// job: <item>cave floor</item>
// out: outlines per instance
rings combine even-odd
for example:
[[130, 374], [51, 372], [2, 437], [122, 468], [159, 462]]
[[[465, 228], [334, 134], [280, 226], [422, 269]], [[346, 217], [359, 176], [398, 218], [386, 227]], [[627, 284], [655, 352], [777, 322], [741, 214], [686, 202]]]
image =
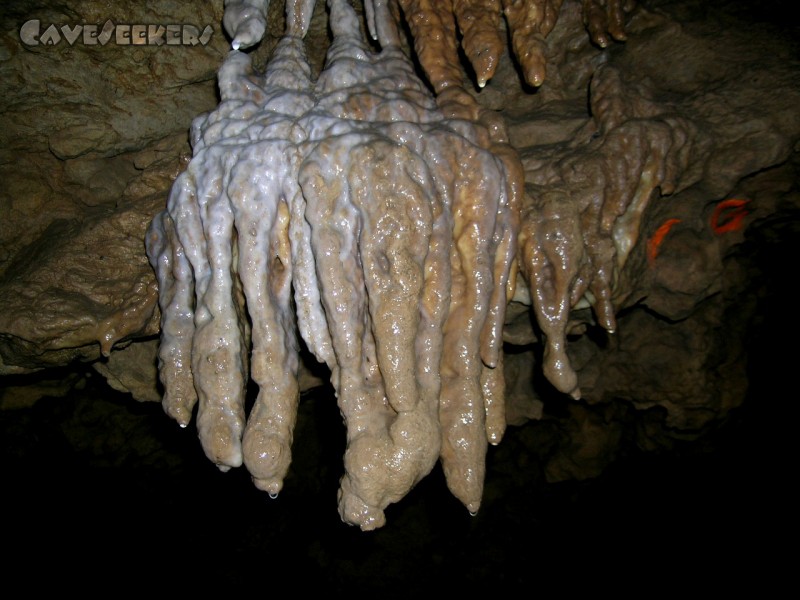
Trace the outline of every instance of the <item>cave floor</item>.
[[[540, 437], [549, 436], [540, 422], [510, 428], [504, 441], [488, 454], [485, 499], [479, 515], [472, 517], [448, 492], [438, 467], [403, 500], [387, 509], [388, 525], [369, 534], [342, 523], [335, 508], [344, 434], [332, 393], [325, 388], [302, 395], [292, 466], [283, 491], [275, 501], [253, 487], [244, 468], [222, 473], [205, 459], [193, 429], [181, 430], [153, 403], [137, 403], [93, 376], [87, 385], [65, 398], [42, 398], [32, 408], [0, 412], [3, 534], [6, 573], [34, 587], [53, 583], [39, 575], [43, 568], [58, 577], [63, 588], [103, 589], [107, 586], [171, 586], [184, 591], [220, 586], [233, 592], [269, 588], [287, 577], [291, 589], [358, 590], [395, 598], [439, 586], [452, 592], [515, 591], [551, 584], [582, 585], [594, 575], [613, 578], [633, 568], [672, 580], [693, 573], [712, 582], [717, 567], [736, 572], [771, 550], [766, 540], [780, 527], [790, 528], [777, 508], [788, 499], [777, 474], [780, 457], [770, 455], [775, 442], [748, 403], [711, 440], [663, 455], [628, 452], [596, 479], [548, 484], [543, 477]], [[573, 571], [590, 578], [573, 581], [561, 579]]]

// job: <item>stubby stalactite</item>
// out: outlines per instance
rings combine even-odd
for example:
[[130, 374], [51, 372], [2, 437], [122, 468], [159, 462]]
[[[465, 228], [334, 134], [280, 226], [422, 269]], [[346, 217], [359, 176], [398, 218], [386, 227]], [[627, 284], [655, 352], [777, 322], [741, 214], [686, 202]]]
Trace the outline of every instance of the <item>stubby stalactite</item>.
[[[642, 98], [630, 100], [613, 69], [599, 69], [592, 86], [593, 122], [546, 174], [527, 168], [512, 146], [500, 115], [479, 105], [466, 88], [456, 34], [482, 88], [491, 77], [503, 48], [503, 15], [525, 80], [537, 87], [545, 78], [543, 42], [556, 23], [562, 1], [466, 1], [366, 0], [366, 28], [381, 50], [376, 51], [363, 39], [358, 15], [346, 0], [328, 0], [332, 40], [323, 70], [315, 82], [303, 47], [315, 0], [286, 2], [286, 29], [263, 73], [256, 72], [245, 49], [258, 43], [266, 28], [267, 2], [255, 0], [227, 0], [224, 20], [233, 48], [219, 69], [220, 106], [192, 123], [193, 160], [175, 182], [166, 209], [152, 220], [145, 245], [157, 276], [162, 317], [159, 366], [165, 412], [185, 427], [196, 409], [198, 430], [205, 455], [223, 470], [245, 465], [257, 487], [277, 496], [289, 468], [299, 393], [297, 380], [300, 339], [328, 369], [348, 434], [338, 506], [342, 520], [369, 531], [385, 524], [384, 508], [400, 500], [441, 461], [450, 491], [474, 514], [481, 504], [487, 445], [500, 443], [506, 426], [502, 344], [506, 307], [513, 297], [530, 305], [545, 341], [544, 373], [558, 390], [579, 398], [577, 379], [565, 351], [571, 309], [586, 301], [592, 305], [599, 324], [614, 332], [614, 282], [637, 238], [642, 212], [655, 193], [671, 193], [687, 160], [685, 125]], [[619, 0], [582, 2], [585, 26], [596, 45], [625, 39], [624, 18], [633, 4]], [[415, 52], [434, 94], [420, 79], [404, 49], [398, 19], [407, 22]], [[245, 415], [245, 395], [249, 378], [260, 388], [253, 408]]]

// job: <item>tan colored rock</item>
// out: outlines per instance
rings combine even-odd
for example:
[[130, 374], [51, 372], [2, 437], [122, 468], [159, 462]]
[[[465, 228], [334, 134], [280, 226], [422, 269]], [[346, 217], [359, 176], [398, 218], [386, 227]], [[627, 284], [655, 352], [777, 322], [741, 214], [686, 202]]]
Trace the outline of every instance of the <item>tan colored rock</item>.
[[157, 339], [132, 343], [111, 352], [108, 357], [94, 362], [93, 368], [104, 377], [112, 388], [120, 392], [129, 393], [138, 401], [161, 402], [161, 390], [156, 386], [157, 378], [157, 354], [158, 344]]
[[[142, 229], [176, 174], [181, 153], [187, 150], [186, 131], [193, 116], [214, 103], [214, 72], [227, 43], [221, 31], [221, 8], [207, 2], [198, 8], [177, 2], [159, 3], [156, 8], [132, 4], [112, 9], [104, 2], [83, 2], [77, 11], [31, 7], [29, 12], [2, 10], [2, 47], [7, 50], [0, 64], [3, 82], [10, 82], [2, 99], [3, 126], [0, 132], [0, 177], [9, 182], [0, 193], [0, 301], [3, 307], [0, 348], [4, 372], [28, 371], [78, 360], [96, 360], [118, 340], [137, 338], [153, 330], [154, 278], [142, 256]], [[71, 45], [63, 37], [56, 45], [30, 45], [21, 36], [24, 22], [39, 20], [35, 39], [42, 38], [50, 25], [76, 27], [103, 24], [110, 19], [119, 23], [175, 23], [212, 26], [216, 33], [205, 46], [122, 46], [111, 40], [105, 45], [84, 43], [81, 36]]]

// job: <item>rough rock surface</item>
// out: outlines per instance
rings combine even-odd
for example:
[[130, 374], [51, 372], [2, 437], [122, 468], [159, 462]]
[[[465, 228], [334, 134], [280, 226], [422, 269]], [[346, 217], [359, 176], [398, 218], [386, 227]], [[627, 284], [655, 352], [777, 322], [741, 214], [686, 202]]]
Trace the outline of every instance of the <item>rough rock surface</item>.
[[[781, 3], [642, 1], [629, 15], [626, 42], [610, 42], [604, 51], [593, 45], [582, 24], [580, 2], [563, 2], [560, 18], [541, 44], [548, 66], [543, 83], [534, 90], [524, 78], [506, 49], [484, 88], [472, 90], [480, 105], [500, 112], [508, 124], [510, 142], [521, 154], [530, 206], [530, 237], [563, 235], [562, 198], [579, 198], [568, 206], [576, 211], [569, 225], [591, 223], [593, 206], [611, 206], [627, 194], [613, 211], [637, 205], [622, 231], [629, 240], [624, 259], [582, 252], [569, 282], [556, 296], [573, 304], [546, 333], [531, 315], [532, 297], [511, 304], [505, 331], [508, 423], [520, 424], [529, 419], [565, 419], [565, 442], [553, 456], [547, 474], [553, 479], [596, 475], [614, 456], [620, 433], [614, 423], [639, 418], [637, 444], [654, 448], [670, 447], [676, 440], [696, 438], [743, 402], [747, 379], [744, 369], [749, 353], [760, 351], [747, 334], [758, 321], [759, 267], [746, 260], [748, 246], [771, 236], [775, 230], [797, 231], [797, 145], [800, 139], [800, 85], [796, 37], [783, 21]], [[151, 347], [158, 330], [156, 282], [143, 248], [144, 233], [152, 217], [162, 209], [172, 182], [189, 159], [188, 131], [192, 118], [218, 104], [213, 82], [229, 44], [221, 30], [222, 3], [158, 2], [157, 9], [136, 3], [115, 3], [112, 14], [106, 2], [17, 3], [0, 8], [0, 78], [7, 83], [0, 109], [0, 373], [9, 377], [86, 362], [140, 400], [158, 400]], [[36, 17], [42, 24], [104, 23], [109, 18], [129, 23], [175, 22], [214, 26], [214, 35], [206, 46], [25, 46], [19, 36], [21, 24]], [[582, 401], [569, 404], [565, 414], [547, 414], [563, 400], [550, 382], [542, 380], [546, 345], [558, 337], [577, 379], [562, 386], [567, 393], [579, 388]], [[327, 46], [325, 7], [318, 3], [309, 33], [309, 61], [318, 72]], [[670, 139], [662, 148], [676, 166], [661, 173], [653, 161], [653, 177], [643, 187], [626, 172], [646, 169], [654, 141]], [[255, 51], [255, 62], [265, 61], [282, 29], [282, 3], [273, 2], [268, 39]], [[593, 311], [578, 301], [588, 289], [605, 289], [613, 310]], [[35, 401], [36, 392], [23, 400], [19, 378], [9, 379], [3, 394], [3, 407]], [[607, 288], [591, 288], [600, 264], [607, 264]], [[535, 268], [553, 269], [558, 245]]]
[[[5, 182], [1, 200], [3, 217], [0, 232], [0, 296], [3, 305], [0, 348], [0, 372], [19, 373], [80, 361], [96, 361], [116, 343], [157, 334], [157, 321], [154, 317], [155, 285], [141, 243], [148, 220], [163, 202], [163, 194], [182, 166], [182, 154], [188, 151], [186, 124], [199, 112], [215, 104], [214, 75], [227, 43], [220, 31], [221, 7], [207, 2], [198, 7], [177, 2], [163, 2], [152, 8], [131, 2], [110, 6], [96, 1], [78, 4], [17, 2], [0, 9], [2, 44], [0, 71], [4, 82], [2, 142], [0, 146], [0, 174]], [[42, 36], [50, 24], [60, 27], [107, 23], [186, 23], [201, 28], [210, 24], [217, 30], [207, 45], [148, 45], [86, 44], [82, 35], [71, 46], [65, 37], [56, 44], [26, 45], [19, 36], [24, 23], [38, 18]]]

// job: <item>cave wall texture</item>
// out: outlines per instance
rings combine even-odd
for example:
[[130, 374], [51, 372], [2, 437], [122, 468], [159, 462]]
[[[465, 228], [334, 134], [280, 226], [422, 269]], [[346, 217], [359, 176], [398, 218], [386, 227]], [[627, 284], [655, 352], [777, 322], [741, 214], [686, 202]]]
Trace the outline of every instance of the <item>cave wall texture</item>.
[[[679, 441], [700, 440], [743, 404], [748, 388], [747, 362], [759, 351], [760, 300], [768, 286], [752, 247], [795, 238], [797, 230], [797, 153], [800, 136], [800, 75], [795, 27], [786, 26], [782, 3], [641, 1], [625, 15], [625, 41], [608, 40], [602, 49], [586, 30], [582, 2], [564, 0], [550, 33], [533, 32], [530, 43], [546, 68], [543, 78], [520, 67], [514, 43], [500, 47], [495, 71], [483, 88], [474, 83], [475, 71], [464, 59], [459, 82], [482, 109], [501, 116], [524, 171], [517, 292], [507, 311], [504, 330], [505, 414], [509, 426], [547, 418], [562, 422], [562, 437], [545, 468], [551, 482], [597, 476], [613, 459], [624, 431], [632, 431], [639, 447], [663, 451]], [[194, 118], [218, 106], [217, 73], [231, 46], [222, 26], [223, 2], [165, 2], [119, 2], [110, 13], [107, 2], [11, 2], [1, 7], [0, 73], [4, 84], [0, 154], [0, 376], [0, 407], [9, 410], [33, 404], [39, 397], [64, 394], [81, 380], [68, 372], [90, 365], [114, 388], [144, 403], [162, 399], [156, 364], [160, 319], [158, 285], [143, 244], [148, 225], [164, 209], [171, 187], [192, 156], [188, 132]], [[208, 43], [155, 46], [87, 43], [25, 44], [20, 29], [30, 19], [40, 19], [42, 34], [48, 24], [159, 23], [214, 27]], [[305, 42], [313, 78], [320, 74], [330, 40], [325, 2], [319, 1]], [[250, 52], [257, 69], [266, 65], [284, 30], [283, 2], [271, 3], [265, 40]], [[548, 344], [559, 337], [578, 382], [559, 386], [565, 376], [547, 362]], [[300, 377], [300, 390], [322, 385], [329, 376], [308, 353]], [[562, 313], [548, 320], [532, 308], [537, 292]], [[580, 401], [568, 398], [579, 387]], [[403, 41], [410, 56], [413, 39]]]

